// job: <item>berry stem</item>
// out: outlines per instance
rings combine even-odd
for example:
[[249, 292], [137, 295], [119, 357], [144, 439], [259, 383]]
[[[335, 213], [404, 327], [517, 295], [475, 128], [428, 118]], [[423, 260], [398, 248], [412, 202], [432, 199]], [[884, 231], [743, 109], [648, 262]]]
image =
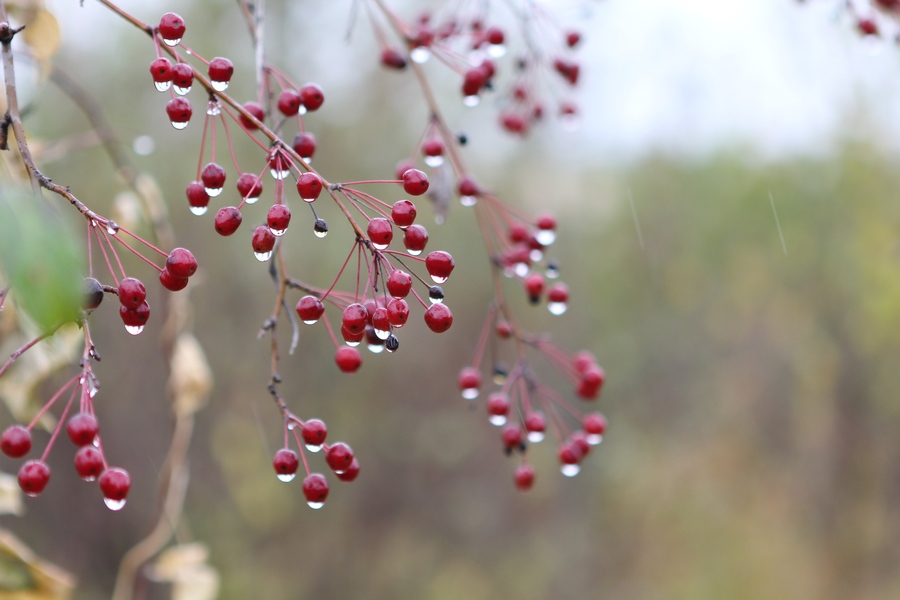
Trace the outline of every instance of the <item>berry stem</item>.
[[64, 392], [81, 378], [80, 374], [73, 377], [60, 388], [45, 404], [32, 420], [26, 428], [30, 431], [43, 416], [53, 405], [56, 401]]
[[13, 352], [11, 354], [9, 358], [6, 362], [0, 369], [0, 376], [2, 376], [17, 359], [25, 352], [45, 338], [52, 335], [53, 331], [48, 333], [42, 334], [28, 342]]

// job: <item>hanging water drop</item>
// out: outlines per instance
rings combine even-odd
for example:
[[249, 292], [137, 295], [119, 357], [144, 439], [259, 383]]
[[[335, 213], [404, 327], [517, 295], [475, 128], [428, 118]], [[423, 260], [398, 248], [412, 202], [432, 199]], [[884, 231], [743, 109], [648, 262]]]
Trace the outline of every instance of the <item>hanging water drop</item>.
[[211, 198], [219, 196], [222, 193], [223, 189], [222, 187], [215, 188], [211, 187], [205, 187], [205, 190], [208, 196]]
[[272, 257], [273, 251], [266, 252], [254, 252], [254, 255], [257, 260], [261, 262], [266, 262]]
[[532, 249], [529, 253], [529, 258], [533, 263], [540, 262], [543, 258], [543, 252], [538, 249]]
[[443, 303], [444, 299], [444, 292], [440, 286], [435, 285], [429, 288], [429, 299], [432, 304], [436, 304]]
[[191, 86], [188, 87], [174, 86], [174, 90], [176, 94], [183, 96], [188, 94], [191, 90]]
[[425, 156], [424, 161], [429, 167], [435, 168], [441, 166], [444, 162], [444, 158], [440, 154], [435, 156]]
[[277, 476], [278, 479], [283, 482], [289, 482], [293, 480], [296, 476], [296, 473], [278, 473]]
[[371, 352], [375, 354], [379, 354], [383, 352], [385, 348], [383, 343], [378, 343], [376, 344], [372, 343], [367, 344], [367, 349]]
[[270, 174], [274, 180], [283, 180], [287, 178], [290, 173], [290, 169], [286, 169], [270, 168]]
[[546, 267], [545, 276], [550, 279], [554, 279], [558, 278], [560, 273], [559, 266], [555, 261], [550, 261]]
[[586, 437], [587, 442], [591, 445], [597, 445], [601, 443], [603, 438], [602, 434], [588, 434]]
[[317, 445], [315, 444], [305, 444], [306, 449], [311, 452], [314, 453], [321, 451], [322, 447], [321, 443]]
[[116, 235], [119, 230], [118, 224], [111, 220], [108, 220], [106, 224], [107, 232], [111, 235]]
[[322, 219], [316, 219], [314, 226], [314, 232], [317, 237], [322, 238], [326, 237], [328, 231], [328, 227], [327, 222]]
[[118, 511], [125, 507], [126, 501], [125, 499], [118, 500], [109, 498], [104, 498], [104, 503], [110, 510], [114, 511]]
[[561, 315], [565, 313], [567, 309], [567, 304], [564, 302], [549, 302], [548, 305], [548, 309], [550, 313], [557, 316]]
[[172, 121], [172, 126], [177, 130], [182, 130], [186, 128], [188, 124], [188, 121], [180, 122]]
[[350, 347], [355, 347], [360, 345], [361, 341], [355, 341], [345, 340], [346, 345]]
[[535, 237], [538, 243], [545, 247], [551, 245], [555, 241], [556, 237], [556, 232], [551, 229], [540, 229], [537, 233]]
[[221, 107], [217, 101], [209, 101], [207, 109], [207, 114], [210, 116], [218, 116], [221, 112]]
[[492, 425], [499, 426], [504, 426], [507, 422], [507, 415], [490, 415], [489, 421]]
[[470, 207], [474, 206], [477, 202], [477, 198], [474, 196], [460, 196], [460, 204], [465, 207]]
[[97, 394], [100, 388], [100, 384], [96, 377], [91, 372], [87, 379], [87, 389], [89, 397], [93, 399]]
[[211, 86], [212, 84], [213, 89], [219, 92], [223, 92], [227, 89], [229, 85], [229, 81], [211, 81]]
[[381, 340], [387, 340], [387, 339], [390, 335], [390, 330], [382, 330], [375, 328], [374, 330], [376, 337]]
[[163, 92], [168, 91], [171, 86], [171, 81], [163, 81], [159, 82], [154, 82], [156, 88], [159, 92]]
[[421, 254], [422, 254], [423, 250], [416, 250], [408, 249], [407, 251], [410, 256], [417, 256]]
[[191, 213], [197, 216], [200, 216], [204, 214], [208, 211], [208, 206], [190, 206], [189, 209]]
[[422, 64], [428, 61], [430, 57], [430, 50], [426, 47], [422, 46], [418, 46], [411, 51], [410, 54], [412, 61], [418, 64]]
[[309, 501], [307, 503], [310, 508], [317, 510], [323, 507], [325, 503], [321, 502], [317, 502]]
[[538, 443], [542, 441], [545, 437], [545, 433], [541, 431], [532, 431], [527, 433], [527, 438], [530, 443]]
[[284, 235], [286, 231], [286, 229], [274, 229], [270, 228], [271, 233], [276, 237], [280, 237]]
[[259, 200], [259, 196], [255, 196], [257, 197], [249, 197], [243, 198], [244, 203], [250, 205], [254, 204]]
[[[178, 45], [180, 43], [181, 39], [182, 38], [172, 39], [165, 39], [164, 37], [163, 41], [166, 45], [170, 47], [174, 47]], [[191, 53], [188, 49], [187, 53], [191, 55]]]
[[468, 107], [473, 107], [477, 106], [480, 102], [480, 95], [468, 95], [463, 98], [463, 104]]
[[388, 248], [389, 244], [380, 244], [373, 242], [372, 241], [372, 246], [377, 250], [384, 250]]
[[[440, 284], [445, 283], [448, 279], [448, 277], [443, 277], [435, 275], [431, 275], [432, 280], [436, 283]], [[412, 252], [409, 253], [412, 254]]]
[[479, 394], [479, 387], [470, 387], [462, 389], [461, 394], [463, 399], [469, 400], [473, 400], [477, 398]]
[[577, 464], [563, 464], [560, 469], [562, 474], [567, 477], [573, 477], [580, 472], [580, 466]]
[[144, 326], [125, 326], [126, 331], [130, 334], [135, 336], [140, 334], [144, 329]]
[[489, 44], [487, 50], [488, 55], [492, 58], [500, 58], [506, 54], [506, 48], [504, 44]]
[[395, 352], [399, 347], [399, 339], [395, 335], [391, 334], [385, 341], [385, 349], [390, 353]]

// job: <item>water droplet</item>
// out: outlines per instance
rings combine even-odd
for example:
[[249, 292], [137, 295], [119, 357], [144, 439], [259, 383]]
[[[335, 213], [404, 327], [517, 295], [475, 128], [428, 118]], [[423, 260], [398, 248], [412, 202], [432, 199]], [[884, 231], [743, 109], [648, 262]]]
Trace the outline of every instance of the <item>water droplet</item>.
[[219, 196], [222, 193], [223, 189], [222, 187], [215, 188], [209, 187], [205, 187], [205, 190], [208, 196], [211, 198]]
[[375, 249], [380, 250], [384, 250], [388, 248], [389, 244], [378, 244], [372, 241], [372, 245]]
[[271, 233], [276, 237], [280, 237], [284, 235], [286, 231], [286, 229], [274, 229], [270, 228]]
[[293, 431], [296, 427], [296, 423], [292, 421], [290, 421], [287, 425], [287, 427], [289, 431]]
[[520, 262], [515, 264], [513, 267], [513, 271], [516, 276], [521, 277], [525, 277], [529, 274], [530, 270], [530, 266], [526, 263]]
[[109, 509], [113, 511], [118, 511], [125, 507], [126, 501], [125, 499], [117, 500], [109, 498], [104, 498], [104, 502]]
[[217, 101], [209, 101], [207, 109], [207, 114], [211, 116], [218, 116], [221, 112], [221, 107]]
[[550, 279], [554, 279], [558, 278], [560, 273], [558, 265], [554, 263], [548, 264], [545, 272], [545, 276]]
[[361, 341], [349, 341], [345, 340], [346, 345], [350, 347], [355, 347], [360, 345]]
[[108, 220], [106, 224], [107, 232], [111, 235], [116, 235], [119, 230], [118, 224], [111, 220]]
[[306, 115], [308, 111], [307, 112], [307, 108], [303, 105], [301, 104], [300, 108], [299, 106], [298, 114], [301, 116]]
[[501, 426], [505, 425], [507, 421], [507, 417], [504, 415], [490, 415], [489, 422], [493, 425], [497, 426]]
[[168, 91], [171, 86], [171, 81], [167, 81], [163, 82], [154, 82], [156, 88], [159, 92], [163, 92]]
[[431, 275], [432, 280], [438, 284], [440, 284], [445, 283], [448, 279], [448, 277], [442, 277], [434, 275]]
[[255, 197], [248, 197], [243, 199], [244, 202], [249, 205], [255, 204], [259, 200], [259, 196]]
[[477, 202], [477, 198], [474, 196], [460, 196], [460, 204], [465, 207], [470, 207], [474, 206]]
[[305, 324], [308, 325], [312, 325], [316, 323], [317, 323], [318, 319], [314, 319], [316, 320], [307, 320], [301, 321]]
[[536, 235], [536, 239], [541, 245], [545, 246], [549, 246], [555, 241], [556, 237], [556, 233], [554, 230], [546, 229], [544, 230], [539, 230]]
[[317, 237], [322, 238], [326, 237], [328, 232], [325, 230], [321, 231], [317, 229], [314, 232]]
[[383, 352], [385, 348], [384, 349], [384, 344], [373, 344], [369, 343], [367, 347], [369, 351], [375, 354], [379, 354]]
[[296, 473], [278, 473], [277, 476], [278, 479], [283, 482], [289, 482], [293, 480], [296, 476]]
[[270, 174], [274, 179], [279, 180], [283, 180], [287, 178], [290, 173], [290, 169], [278, 169], [272, 168], [270, 170]]
[[98, 392], [100, 388], [100, 384], [96, 377], [91, 372], [87, 379], [87, 388], [90, 398], [94, 398]]
[[204, 214], [208, 211], [208, 206], [190, 206], [189, 209], [191, 213], [197, 216], [200, 216]]
[[431, 167], [435, 168], [441, 166], [444, 162], [444, 157], [439, 155], [437, 156], [426, 156], [424, 159], [425, 164]]
[[307, 503], [310, 508], [318, 510], [324, 506], [324, 502], [318, 502], [308, 501]]
[[489, 44], [487, 50], [487, 54], [492, 58], [500, 58], [506, 54], [506, 49], [505, 45], [501, 44]]
[[[172, 47], [176, 46], [180, 43], [181, 39], [182, 38], [178, 38], [176, 39], [163, 39], [163, 42], [168, 46]], [[190, 51], [187, 52], [190, 54]]]
[[597, 445], [602, 442], [603, 436], [599, 434], [588, 434], [586, 437], [587, 442], [591, 445]]
[[545, 437], [545, 433], [538, 431], [531, 431], [533, 432], [528, 432], [527, 437], [528, 441], [532, 443], [538, 443], [542, 441]]
[[422, 46], [418, 46], [411, 51], [410, 56], [413, 62], [418, 64], [422, 64], [428, 61], [430, 57], [430, 50], [426, 47]]
[[479, 387], [472, 387], [470, 388], [464, 388], [461, 392], [462, 397], [467, 400], [473, 400], [477, 398], [479, 394]]
[[477, 95], [470, 95], [464, 97], [463, 102], [465, 106], [469, 107], [473, 107], [477, 106], [480, 102], [480, 97]]
[[186, 87], [174, 86], [174, 90], [176, 94], [181, 95], [183, 96], [188, 94], [190, 92], [191, 88], [190, 86]]
[[81, 478], [84, 481], [89, 482], [93, 482], [97, 480], [97, 476], [89, 475]]
[[311, 452], [314, 453], [320, 452], [322, 448], [322, 444], [317, 445], [313, 444], [305, 444], [306, 449]]
[[409, 255], [413, 256], [417, 256], [421, 254], [422, 254], [423, 250], [416, 250], [408, 249], [407, 251]]
[[548, 305], [548, 309], [550, 313], [557, 316], [561, 315], [565, 313], [567, 309], [567, 304], [563, 302], [549, 302]]
[[560, 469], [563, 475], [569, 477], [573, 477], [580, 472], [580, 466], [577, 464], [563, 464]]
[[144, 329], [144, 326], [125, 326], [126, 331], [130, 334], [135, 336], [140, 334]]
[[543, 252], [538, 249], [532, 249], [529, 253], [529, 257], [532, 262], [540, 262], [543, 258]]
[[24, 494], [28, 497], [32, 497], [33, 498], [38, 496], [40, 494], [38, 493], [33, 493], [27, 492]]
[[229, 85], [229, 81], [211, 81], [211, 84], [214, 90], [221, 92], [225, 91]]
[[188, 124], [188, 121], [180, 122], [172, 121], [172, 126], [177, 130], [182, 130], [186, 128]]
[[254, 252], [254, 255], [258, 261], [263, 262], [267, 262], [271, 257], [274, 251], [270, 251], [266, 252]]
[[382, 330], [375, 328], [374, 331], [377, 337], [382, 340], [386, 340], [390, 335], [390, 330]]

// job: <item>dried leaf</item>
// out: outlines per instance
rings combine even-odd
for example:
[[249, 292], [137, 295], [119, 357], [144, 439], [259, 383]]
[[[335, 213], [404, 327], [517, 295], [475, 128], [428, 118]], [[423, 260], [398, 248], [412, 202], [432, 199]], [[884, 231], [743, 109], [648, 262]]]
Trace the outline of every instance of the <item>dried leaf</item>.
[[41, 8], [35, 13], [33, 18], [21, 33], [25, 42], [30, 47], [32, 55], [41, 66], [42, 73], [46, 74], [49, 66], [49, 62], [59, 49], [61, 36], [58, 23], [54, 15], [48, 10]]
[[32, 551], [8, 531], [0, 529], [0, 598], [7, 600], [65, 600], [69, 598], [74, 585], [74, 580], [72, 576], [58, 567], [47, 562], [34, 555]]
[[191, 333], [182, 333], [176, 340], [170, 366], [171, 372], [169, 384], [173, 399], [174, 409], [177, 414], [187, 416], [197, 412], [207, 401], [212, 388], [212, 374], [204, 352], [197, 339]]
[[22, 495], [22, 491], [18, 484], [17, 477], [6, 473], [0, 473], [0, 514], [8, 514], [21, 515], [23, 510]]
[[154, 580], [172, 584], [172, 600], [211, 600], [217, 597], [219, 586], [219, 577], [217, 571], [207, 563], [208, 555], [208, 550], [205, 545], [196, 543], [178, 545], [167, 549], [161, 553], [150, 569], [149, 576]]

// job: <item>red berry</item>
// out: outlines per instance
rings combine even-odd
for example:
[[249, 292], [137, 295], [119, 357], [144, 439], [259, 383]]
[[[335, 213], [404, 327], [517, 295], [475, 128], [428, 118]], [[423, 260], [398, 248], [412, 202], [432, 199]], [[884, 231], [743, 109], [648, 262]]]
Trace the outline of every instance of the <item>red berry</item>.
[[184, 248], [179, 247], [172, 250], [166, 260], [166, 267], [174, 276], [181, 277], [190, 277], [196, 272], [197, 266], [197, 261], [191, 252]]
[[299, 91], [302, 102], [308, 111], [314, 111], [321, 107], [324, 101], [324, 92], [319, 86], [313, 83], [309, 83], [301, 87]]
[[194, 72], [190, 65], [183, 63], [178, 63], [173, 68], [172, 84], [177, 88], [176, 92], [183, 94], [192, 87], [194, 76]]
[[180, 41], [184, 34], [186, 29], [184, 21], [180, 15], [170, 12], [164, 14], [161, 18], [158, 27], [158, 31], [161, 37], [165, 40], [168, 45], [172, 46], [176, 45]]
[[291, 211], [285, 204], [274, 204], [269, 210], [267, 216], [267, 223], [269, 228], [275, 236], [279, 236], [283, 235], [289, 225], [291, 218]]
[[348, 467], [343, 471], [337, 474], [338, 479], [344, 482], [350, 482], [354, 481], [357, 477], [359, 473], [360, 467], [358, 462], [355, 457]]
[[524, 117], [515, 113], [501, 113], [500, 120], [501, 118], [501, 124], [503, 128], [512, 133], [523, 134], [527, 131], [528, 124]]
[[242, 221], [242, 217], [241, 213], [236, 207], [228, 206], [220, 209], [217, 214], [215, 220], [215, 229], [221, 236], [231, 236], [238, 228]]
[[[173, 78], [173, 65], [166, 57], [160, 57], [151, 62], [150, 67], [150, 71], [153, 81], [158, 84], [167, 84], [171, 82]], [[157, 85], [157, 89], [164, 91], [169, 87]]]
[[397, 226], [404, 230], [413, 224], [417, 214], [416, 208], [414, 204], [408, 200], [403, 200], [396, 202], [392, 207], [391, 218]]
[[315, 296], [308, 295], [301, 298], [296, 305], [296, 311], [301, 320], [306, 324], [312, 324], [318, 321], [324, 312], [324, 304]]
[[173, 274], [167, 269], [163, 269], [159, 275], [159, 280], [162, 286], [170, 291], [175, 292], [182, 290], [188, 285], [189, 281], [187, 277], [179, 277]]
[[22, 465], [18, 473], [18, 483], [25, 494], [32, 497], [39, 495], [46, 486], [50, 478], [50, 470], [48, 465], [44, 462], [40, 460], [30, 460]]
[[316, 149], [316, 141], [313, 134], [306, 132], [300, 132], [295, 137], [292, 146], [295, 151], [304, 159], [308, 161], [313, 157]]
[[369, 313], [364, 305], [357, 303], [353, 303], [345, 308], [342, 315], [342, 324], [350, 333], [357, 334], [363, 333], [369, 317]]
[[573, 360], [573, 367], [577, 373], [582, 374], [590, 367], [596, 365], [596, 359], [589, 351], [580, 351], [575, 356]]
[[[601, 436], [605, 433], [607, 426], [607, 419], [600, 413], [589, 413], [583, 417], [582, 424], [585, 431], [588, 435], [588, 442], [599, 442]], [[595, 438], [592, 440], [591, 436]]]
[[214, 88], [219, 91], [224, 91], [229, 83], [234, 71], [233, 63], [229, 59], [222, 57], [216, 57], [209, 62], [208, 69], [208, 74]]
[[479, 189], [474, 180], [468, 177], [464, 177], [459, 181], [458, 188], [459, 196], [464, 196], [473, 197], [479, 195]]
[[383, 218], [372, 218], [367, 225], [367, 234], [374, 247], [377, 249], [382, 250], [388, 247], [393, 237], [393, 230], [390, 220]]
[[25, 455], [30, 451], [32, 444], [32, 438], [29, 430], [21, 425], [12, 425], [7, 428], [0, 437], [0, 450], [9, 457], [15, 458], [19, 458]]
[[495, 331], [498, 336], [503, 339], [508, 339], [512, 335], [513, 331], [512, 327], [510, 323], [506, 321], [498, 321], [495, 328]]
[[307, 172], [300, 175], [297, 182], [297, 190], [302, 199], [308, 202], [312, 202], [318, 198], [323, 188], [322, 180], [315, 173]]
[[455, 266], [454, 260], [450, 254], [444, 251], [434, 251], [428, 254], [425, 261], [426, 269], [434, 281], [439, 284], [447, 281]]
[[267, 226], [261, 225], [254, 230], [251, 242], [252, 247], [255, 254], [268, 256], [275, 246], [276, 237]]
[[189, 184], [186, 189], [186, 194], [191, 212], [196, 215], [201, 215], [205, 213], [209, 204], [210, 196], [208, 195], [202, 182], [194, 181]]
[[204, 166], [201, 172], [201, 180], [208, 194], [212, 197], [219, 195], [223, 187], [227, 176], [225, 170], [218, 164], [211, 162]]
[[530, 301], [533, 303], [538, 303], [545, 286], [544, 276], [539, 273], [534, 273], [527, 277], [524, 283], [525, 289]]
[[408, 159], [404, 159], [399, 162], [395, 167], [395, 171], [397, 179], [402, 179], [404, 174], [408, 171], [415, 168], [415, 164]]
[[403, 173], [402, 177], [404, 190], [411, 196], [418, 196], [423, 194], [428, 190], [429, 182], [427, 175], [422, 171], [415, 169], [409, 169]]
[[297, 115], [301, 106], [303, 103], [300, 93], [292, 89], [285, 89], [280, 94], [277, 101], [277, 107], [282, 114], [287, 117], [292, 117]]
[[461, 370], [458, 379], [458, 385], [463, 397], [470, 400], [478, 396], [482, 380], [480, 372], [476, 367], [466, 367]]
[[442, 333], [446, 331], [451, 327], [453, 320], [452, 314], [449, 308], [444, 303], [437, 303], [432, 305], [425, 311], [424, 318], [427, 326], [435, 333]]
[[121, 305], [132, 309], [136, 308], [142, 304], [146, 298], [146, 291], [145, 287], [141, 281], [135, 278], [127, 277], [120, 281], [118, 289], [118, 297]]
[[539, 412], [529, 412], [526, 416], [524, 422], [525, 428], [528, 433], [528, 438], [530, 442], [537, 443], [543, 439], [546, 428], [546, 420], [543, 414]]
[[581, 397], [585, 399], [595, 399], [599, 394], [601, 388], [605, 380], [605, 373], [603, 369], [598, 366], [594, 365], [586, 370], [581, 376], [576, 389], [576, 393]]
[[408, 65], [405, 56], [400, 51], [395, 48], [383, 48], [381, 55], [381, 64], [387, 67], [399, 70], [403, 69]]
[[505, 449], [508, 451], [519, 449], [524, 449], [524, 436], [521, 428], [518, 424], [508, 423], [502, 430], [501, 436]]
[[361, 357], [358, 351], [352, 347], [344, 346], [337, 350], [335, 357], [336, 364], [343, 373], [353, 373], [357, 371], [361, 365]]
[[336, 474], [346, 470], [350, 465], [354, 458], [353, 452], [348, 444], [341, 442], [337, 442], [329, 447], [325, 456], [327, 464]]
[[410, 292], [412, 285], [412, 278], [410, 274], [400, 269], [396, 269], [390, 273], [386, 282], [386, 287], [389, 294], [395, 298], [405, 298]]
[[371, 314], [372, 326], [376, 332], [389, 332], [391, 328], [391, 325], [388, 311], [386, 307], [377, 307]]
[[556, 283], [548, 289], [548, 301], [554, 303], [564, 303], [568, 301], [569, 293], [567, 286], [561, 283]]
[[581, 34], [578, 32], [573, 30], [566, 32], [566, 42], [567, 46], [571, 48], [576, 46], [580, 42], [581, 38]]
[[490, 421], [493, 425], [502, 425], [506, 423], [510, 410], [510, 402], [508, 396], [502, 392], [495, 392], [489, 396], [486, 406]]
[[192, 108], [190, 102], [185, 98], [181, 97], [177, 97], [170, 100], [166, 106], [166, 111], [169, 118], [173, 125], [177, 129], [184, 129], [192, 116]]
[[90, 481], [94, 481], [101, 475], [105, 468], [103, 457], [99, 449], [92, 445], [85, 445], [80, 448], [76, 454], [74, 460], [75, 470], [81, 478]]
[[99, 431], [99, 425], [95, 417], [88, 413], [78, 413], [70, 418], [66, 425], [66, 430], [69, 437], [74, 444], [79, 447], [92, 444]]
[[404, 234], [403, 243], [410, 255], [418, 255], [422, 253], [428, 241], [428, 233], [425, 227], [419, 224], [415, 224], [408, 227]]
[[528, 464], [522, 464], [515, 470], [514, 479], [516, 487], [521, 491], [527, 491], [531, 489], [533, 485], [535, 477], [535, 472], [533, 467]]
[[490, 72], [482, 66], [478, 66], [467, 70], [464, 76], [462, 88], [462, 92], [464, 96], [476, 96], [487, 83], [491, 76]]
[[521, 223], [513, 223], [508, 230], [508, 235], [511, 242], [516, 243], [521, 243], [530, 238], [527, 226]]
[[442, 140], [436, 138], [428, 140], [423, 144], [422, 149], [424, 155], [433, 157], [438, 156], [443, 156], [445, 148]]
[[318, 419], [310, 419], [303, 423], [301, 430], [301, 434], [306, 445], [317, 449], [324, 444], [327, 434], [327, 428], [324, 422]]
[[[263, 107], [259, 102], [251, 101], [244, 104], [243, 108], [261, 123], [264, 121], [265, 112]], [[245, 128], [249, 130], [257, 130], [259, 126], [243, 114], [240, 114], [240, 119]]]
[[585, 433], [580, 431], [576, 431], [571, 434], [568, 441], [580, 454], [582, 459], [590, 453], [591, 449], [591, 445]]
[[561, 443], [558, 449], [558, 459], [561, 464], [566, 465], [576, 465], [581, 460], [582, 456], [581, 450], [579, 446], [568, 441]]
[[257, 175], [250, 173], [242, 173], [237, 180], [237, 189], [241, 197], [247, 199], [256, 199], [263, 193], [263, 186], [262, 179]]
[[857, 23], [857, 27], [860, 32], [865, 35], [873, 36], [878, 35], [879, 32], [878, 27], [875, 21], [871, 19], [865, 18], [861, 18]]
[[572, 85], [576, 84], [579, 77], [580, 68], [578, 63], [562, 58], [558, 58], [554, 60], [553, 65], [556, 71], [567, 81]]
[[103, 472], [99, 479], [99, 486], [108, 507], [113, 510], [118, 510], [124, 506], [125, 500], [130, 489], [131, 483], [129, 473], [122, 468], [110, 468]]
[[403, 327], [407, 322], [409, 315], [409, 307], [407, 302], [401, 298], [394, 298], [387, 304], [387, 313], [390, 324], [397, 328]]
[[149, 305], [146, 300], [136, 308], [131, 308], [124, 306], [120, 306], [120, 316], [127, 330], [134, 335], [139, 334], [149, 319], [150, 313]]
[[311, 508], [317, 509], [322, 507], [328, 495], [329, 489], [327, 480], [322, 474], [316, 473], [312, 473], [305, 478], [303, 482], [303, 491], [308, 503]]
[[284, 448], [277, 451], [273, 460], [273, 466], [278, 477], [283, 481], [288, 481], [292, 480], [299, 466], [299, 462], [297, 454], [288, 448]]
[[500, 45], [504, 43], [504, 32], [500, 28], [496, 27], [491, 27], [487, 29], [484, 35], [485, 40], [492, 45]]

